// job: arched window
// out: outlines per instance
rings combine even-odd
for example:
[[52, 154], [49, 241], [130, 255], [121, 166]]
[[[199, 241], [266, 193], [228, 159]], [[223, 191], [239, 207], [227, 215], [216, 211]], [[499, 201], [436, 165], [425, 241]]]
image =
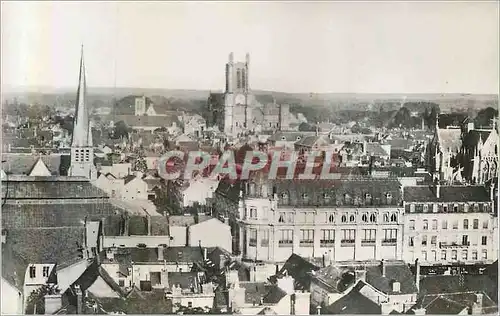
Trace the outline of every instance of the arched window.
[[344, 215], [342, 215], [341, 220], [342, 223], [346, 223], [347, 221], [347, 217], [344, 213]]
[[289, 204], [289, 198], [288, 194], [284, 192], [284, 193], [281, 194], [281, 200], [282, 204], [286, 205]]
[[365, 202], [367, 205], [371, 205], [372, 203], [372, 198], [371, 194], [366, 194], [365, 197]]
[[395, 213], [394, 212], [391, 216], [391, 222], [397, 222], [397, 214]]
[[350, 215], [349, 220], [351, 222], [355, 222], [355, 216], [354, 215]]
[[384, 221], [385, 222], [389, 222], [389, 215], [390, 214], [386, 213], [383, 215]]
[[328, 220], [331, 224], [332, 223], [334, 222], [334, 215], [332, 214], [330, 214]]
[[376, 214], [371, 214], [370, 217], [370, 222], [374, 223], [375, 221], [376, 223]]
[[306, 193], [305, 193], [302, 195], [303, 201], [306, 205], [309, 201], [309, 195]]

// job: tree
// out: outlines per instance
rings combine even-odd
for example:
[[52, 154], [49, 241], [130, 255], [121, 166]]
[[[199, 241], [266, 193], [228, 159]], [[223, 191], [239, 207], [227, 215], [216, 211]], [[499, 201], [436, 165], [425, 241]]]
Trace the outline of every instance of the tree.
[[134, 170], [137, 171], [144, 173], [147, 171], [147, 164], [145, 159], [143, 155], [142, 154], [138, 156], [134, 163]]
[[112, 134], [112, 138], [114, 139], [118, 139], [124, 137], [128, 137], [128, 136], [131, 131], [131, 129], [122, 121], [120, 121], [115, 124]]
[[491, 126], [492, 124], [492, 119], [498, 116], [498, 110], [492, 107], [488, 107], [479, 111], [474, 121], [476, 127], [482, 127]]
[[54, 285], [44, 285], [39, 288], [33, 291], [29, 296], [26, 303], [26, 314], [45, 314], [45, 295], [52, 295], [60, 293], [60, 290]]

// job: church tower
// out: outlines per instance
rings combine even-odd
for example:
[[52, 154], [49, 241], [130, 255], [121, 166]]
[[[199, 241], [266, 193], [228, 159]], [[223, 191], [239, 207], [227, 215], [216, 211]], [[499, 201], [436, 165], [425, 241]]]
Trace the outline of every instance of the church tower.
[[233, 80], [234, 62], [233, 58], [233, 53], [230, 53], [228, 62], [226, 65], [226, 89], [224, 97], [224, 133], [227, 135], [232, 134], [233, 118], [234, 103]]
[[78, 85], [76, 103], [76, 107], [73, 130], [71, 148], [71, 162], [69, 170], [69, 176], [78, 177], [85, 177], [92, 180], [97, 177], [97, 172], [94, 163], [94, 154], [91, 129], [91, 125], [89, 119], [89, 113], [88, 104], [86, 104], [86, 83], [85, 68], [83, 54], [83, 47], [82, 45]]
[[249, 106], [250, 101], [249, 98], [250, 93], [249, 84], [249, 77], [248, 73], [250, 60], [249, 54], [246, 54], [245, 62], [234, 62], [234, 57], [233, 53], [230, 53], [228, 62], [226, 65], [226, 89], [224, 97], [224, 133], [228, 135], [235, 134], [248, 128], [251, 120], [251, 110]]

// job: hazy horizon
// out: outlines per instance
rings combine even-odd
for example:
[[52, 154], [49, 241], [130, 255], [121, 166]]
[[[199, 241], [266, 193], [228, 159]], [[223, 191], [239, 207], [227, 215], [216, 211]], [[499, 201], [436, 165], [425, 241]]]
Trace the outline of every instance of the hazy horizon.
[[77, 89], [80, 46], [84, 44], [88, 88], [119, 89], [219, 90], [224, 89], [224, 66], [231, 51], [235, 52], [235, 61], [243, 60], [246, 52], [250, 52], [250, 89], [286, 93], [393, 94], [498, 94], [498, 2], [392, 3], [283, 3], [278, 2], [256, 3], [197, 3], [153, 2], [145, 3], [91, 2], [51, 3], [3, 2], [2, 7], [2, 89], [39, 88], [65, 90]]

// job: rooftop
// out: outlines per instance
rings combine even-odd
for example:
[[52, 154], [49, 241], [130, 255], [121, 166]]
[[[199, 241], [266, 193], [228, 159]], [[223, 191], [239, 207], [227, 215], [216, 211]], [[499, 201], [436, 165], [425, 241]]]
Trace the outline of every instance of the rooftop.
[[404, 187], [404, 201], [407, 202], [491, 202], [489, 191], [483, 186], [440, 186], [440, 197], [438, 198], [435, 193], [436, 188], [429, 186], [413, 186], [413, 187]]

